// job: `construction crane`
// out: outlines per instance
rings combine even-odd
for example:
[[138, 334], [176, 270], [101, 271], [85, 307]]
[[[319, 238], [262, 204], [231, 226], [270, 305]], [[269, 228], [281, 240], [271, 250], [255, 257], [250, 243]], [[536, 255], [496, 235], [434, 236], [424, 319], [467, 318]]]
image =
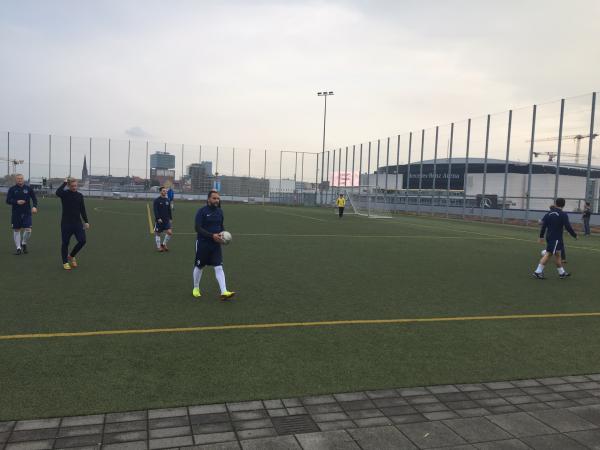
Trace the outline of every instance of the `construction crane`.
[[14, 175], [17, 171], [17, 166], [23, 164], [24, 164], [24, 160], [10, 159], [4, 157], [0, 157], [0, 161], [5, 161], [10, 163], [11, 165], [12, 163], [12, 171]]
[[[578, 134], [574, 135], [563, 136], [562, 140], [572, 139], [576, 141], [576, 149], [575, 153], [569, 153], [561, 152], [561, 156], [575, 157], [575, 163], [580, 163], [581, 149], [580, 151], [581, 140], [590, 138], [590, 135], [584, 135]], [[548, 155], [548, 162], [553, 162], [555, 157], [558, 155], [558, 152], [547, 151], [549, 152], [533, 152], [533, 156], [537, 157], [541, 155]], [[535, 142], [559, 141], [559, 137], [552, 137], [548, 138], [536, 139]], [[591, 135], [592, 139], [598, 137], [597, 132]], [[529, 139], [527, 142], [531, 142]]]

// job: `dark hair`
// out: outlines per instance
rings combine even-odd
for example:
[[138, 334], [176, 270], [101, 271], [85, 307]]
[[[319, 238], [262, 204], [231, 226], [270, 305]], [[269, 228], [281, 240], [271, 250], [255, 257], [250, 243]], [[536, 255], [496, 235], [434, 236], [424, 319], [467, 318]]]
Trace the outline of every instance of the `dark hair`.
[[218, 190], [212, 189], [208, 192], [207, 199], [209, 199], [210, 198], [212, 194], [217, 193], [215, 194], [219, 194]]
[[566, 203], [564, 198], [557, 198], [555, 202], [555, 205], [560, 208], [563, 208], [565, 206], [565, 202]]
[[163, 191], [161, 190], [166, 189], [166, 187], [164, 186], [160, 186], [159, 191]]
[[592, 204], [588, 201], [586, 201], [585, 204], [586, 206], [590, 206]]

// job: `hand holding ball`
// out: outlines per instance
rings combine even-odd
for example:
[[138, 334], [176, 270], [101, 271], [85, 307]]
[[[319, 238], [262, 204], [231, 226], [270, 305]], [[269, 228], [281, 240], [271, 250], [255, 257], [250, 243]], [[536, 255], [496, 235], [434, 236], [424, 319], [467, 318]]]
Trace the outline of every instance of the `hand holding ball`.
[[225, 245], [227, 245], [232, 241], [232, 237], [231, 233], [227, 232], [228, 231], [224, 231], [220, 233], [220, 236], [222, 240], [222, 244]]

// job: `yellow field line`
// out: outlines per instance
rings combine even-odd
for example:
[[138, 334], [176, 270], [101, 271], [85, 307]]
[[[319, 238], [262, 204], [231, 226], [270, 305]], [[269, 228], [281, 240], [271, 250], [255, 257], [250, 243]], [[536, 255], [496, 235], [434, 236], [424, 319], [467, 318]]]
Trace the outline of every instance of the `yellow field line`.
[[424, 323], [453, 322], [482, 321], [529, 319], [548, 319], [590, 317], [600, 317], [600, 312], [589, 312], [587, 313], [526, 314], [517, 315], [474, 316], [454, 317], [420, 318], [394, 319], [378, 319], [300, 322], [269, 323], [261, 324], [242, 324], [188, 327], [143, 329], [106, 330], [76, 332], [38, 333], [32, 334], [0, 335], [0, 340], [22, 340], [67, 337], [80, 337], [143, 334], [177, 333], [220, 331], [289, 328], [354, 325], [378, 325]]
[[150, 208], [148, 203], [146, 204], [147, 210], [147, 214], [149, 229], [150, 234], [152, 235], [154, 231], [154, 228], [152, 222]]

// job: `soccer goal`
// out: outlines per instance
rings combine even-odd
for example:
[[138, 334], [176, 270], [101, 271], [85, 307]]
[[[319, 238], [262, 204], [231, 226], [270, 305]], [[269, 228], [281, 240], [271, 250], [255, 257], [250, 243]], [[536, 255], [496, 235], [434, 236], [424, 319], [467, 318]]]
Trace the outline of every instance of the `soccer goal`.
[[355, 186], [342, 191], [353, 214], [366, 217], [379, 219], [388, 218], [392, 218], [391, 209], [386, 197], [384, 193], [379, 191], [373, 186]]

